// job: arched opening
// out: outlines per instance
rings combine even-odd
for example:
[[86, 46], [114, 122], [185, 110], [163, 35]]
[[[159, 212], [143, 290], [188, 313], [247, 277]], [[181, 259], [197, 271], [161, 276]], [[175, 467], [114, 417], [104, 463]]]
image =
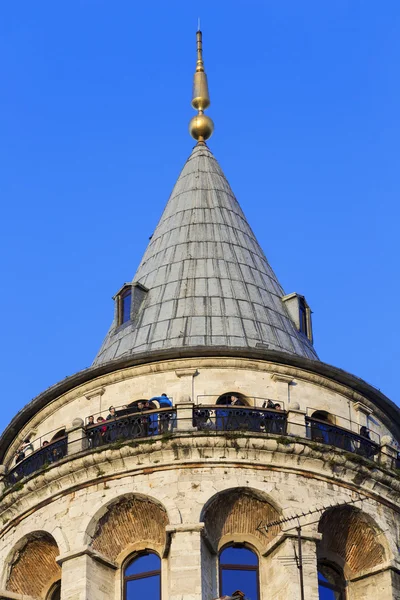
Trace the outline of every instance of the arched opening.
[[50, 443], [57, 441], [57, 440], [62, 438], [65, 437], [66, 433], [66, 429], [64, 428], [54, 434], [50, 441]]
[[337, 566], [332, 565], [321, 562], [318, 565], [318, 582], [319, 600], [345, 600], [345, 582], [343, 574]]
[[318, 557], [321, 564], [328, 564], [343, 565], [343, 570], [346, 576], [353, 576], [382, 564], [386, 559], [386, 552], [382, 542], [381, 532], [369, 516], [353, 506], [344, 505], [333, 508], [325, 512], [320, 521], [318, 530], [323, 536], [318, 548]]
[[156, 553], [149, 551], [144, 551], [137, 554], [127, 562], [124, 568], [124, 600], [137, 600], [141, 598], [148, 600], [161, 600], [161, 562], [160, 558]]
[[254, 551], [242, 544], [232, 544], [224, 547], [220, 552], [219, 557], [219, 570], [220, 596], [232, 596], [239, 591], [243, 593], [245, 597], [251, 598], [253, 600], [259, 600], [259, 564], [258, 557]]
[[216, 405], [241, 406], [249, 406], [249, 402], [245, 395], [238, 392], [226, 392], [218, 397], [217, 402], [216, 400]]
[[279, 512], [265, 497], [263, 493], [251, 488], [233, 488], [217, 494], [209, 501], [203, 510], [201, 519], [205, 525], [211, 544], [216, 548], [225, 537], [231, 537], [231, 542], [238, 541], [237, 536], [246, 537], [248, 541], [251, 535], [255, 544], [265, 546], [278, 535], [281, 528], [277, 525], [269, 527], [267, 531], [259, 531], [259, 522], [271, 522], [279, 519]]
[[91, 546], [96, 550], [114, 562], [118, 556], [122, 554], [135, 543], [144, 548], [151, 547], [162, 553], [166, 544], [166, 526], [169, 522], [167, 514], [164, 508], [150, 498], [132, 495], [119, 498], [101, 510], [100, 518], [94, 519], [89, 527], [93, 532]]
[[323, 421], [328, 423], [335, 424], [335, 417], [326, 411], [322, 410], [317, 410], [312, 413], [311, 418], [316, 420]]
[[9, 591], [18, 594], [38, 598], [45, 598], [48, 591], [53, 582], [60, 579], [61, 575], [61, 569], [56, 561], [56, 557], [60, 554], [57, 543], [51, 535], [45, 532], [34, 532], [19, 542], [15, 550], [13, 558], [11, 560], [11, 567], [6, 588]]
[[[217, 580], [218, 566], [234, 564], [229, 557], [229, 553], [224, 554], [223, 550], [228, 547], [245, 549], [254, 548], [261, 552], [280, 532], [280, 525], [272, 525], [266, 530], [260, 528], [260, 523], [269, 523], [279, 520], [280, 512], [271, 503], [264, 493], [252, 488], [232, 488], [219, 493], [214, 496], [208, 501], [203, 510], [200, 519], [204, 523], [207, 541], [203, 540], [201, 557], [203, 570], [211, 574], [205, 583], [207, 587], [205, 593], [207, 597], [214, 598], [218, 596], [218, 589]], [[247, 565], [243, 561], [251, 555], [243, 551], [239, 561], [239, 554], [236, 550], [232, 550], [233, 560], [238, 560], [234, 568], [230, 569], [226, 576], [231, 575], [230, 571], [238, 571], [241, 564]], [[252, 599], [257, 597], [238, 586], [231, 591], [239, 591], [246, 592], [246, 596]], [[233, 577], [227, 577], [231, 582], [235, 581], [233, 572]], [[246, 566], [258, 566], [258, 558], [257, 565], [253, 563]], [[221, 549], [221, 560], [217, 560]], [[220, 572], [219, 584], [221, 590], [221, 576]], [[248, 575], [251, 580], [255, 575]]]
[[328, 411], [318, 410], [312, 413], [310, 423], [311, 439], [318, 442], [329, 444], [332, 430], [331, 425], [334, 425], [334, 417], [327, 412]]

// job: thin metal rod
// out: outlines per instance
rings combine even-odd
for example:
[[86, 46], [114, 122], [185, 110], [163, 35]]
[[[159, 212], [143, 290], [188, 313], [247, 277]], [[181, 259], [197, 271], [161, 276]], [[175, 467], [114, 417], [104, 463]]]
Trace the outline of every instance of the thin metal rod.
[[299, 558], [298, 562], [298, 566], [300, 578], [300, 592], [301, 600], [305, 600], [304, 591], [303, 567], [302, 550], [301, 525], [296, 528], [297, 529], [298, 537], [298, 554]]

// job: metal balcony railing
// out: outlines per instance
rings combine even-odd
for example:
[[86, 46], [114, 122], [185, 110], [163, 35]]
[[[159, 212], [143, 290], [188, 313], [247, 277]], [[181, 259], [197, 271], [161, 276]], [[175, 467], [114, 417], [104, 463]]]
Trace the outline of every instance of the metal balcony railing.
[[237, 407], [219, 405], [215, 406], [198, 406], [193, 408], [193, 424], [198, 430], [207, 431], [248, 431], [252, 432], [282, 434], [286, 433], [286, 427], [287, 417], [286, 413], [280, 410], [264, 409], [258, 409], [251, 407]]
[[8, 472], [6, 480], [9, 485], [13, 485], [18, 482], [23, 478], [30, 475], [44, 467], [49, 466], [67, 455], [68, 438], [65, 436], [51, 443], [50, 443], [35, 451], [19, 462], [10, 470]]
[[379, 444], [367, 437], [355, 432], [332, 424], [326, 421], [306, 417], [306, 426], [307, 438], [320, 443], [328, 444], [359, 455], [372, 459], [379, 451]]
[[168, 408], [149, 411], [139, 411], [119, 417], [103, 421], [86, 427], [86, 435], [88, 439], [89, 447], [94, 448], [121, 440], [130, 440], [138, 438], [144, 438], [157, 435], [161, 435], [173, 431], [176, 425], [176, 409], [170, 409]]
[[[12, 486], [22, 479], [44, 468], [52, 466], [68, 455], [117, 443], [143, 439], [175, 433], [181, 433], [217, 435], [224, 432], [251, 433], [270, 435], [287, 436], [288, 441], [292, 439], [306, 439], [322, 444], [330, 445], [372, 460], [380, 452], [379, 460], [388, 464], [388, 459], [381, 448], [378, 434], [371, 432], [374, 439], [362, 434], [363, 430], [354, 431], [310, 416], [294, 415], [298, 420], [288, 421], [288, 413], [283, 410], [262, 407], [218, 404], [205, 404], [191, 405], [186, 403], [173, 408], [159, 408], [151, 410], [141, 410], [136, 406], [131, 406], [127, 412], [116, 417], [73, 429], [65, 436], [51, 442], [26, 456], [5, 473], [5, 485]], [[400, 468], [400, 459], [395, 452], [391, 463], [393, 468]]]

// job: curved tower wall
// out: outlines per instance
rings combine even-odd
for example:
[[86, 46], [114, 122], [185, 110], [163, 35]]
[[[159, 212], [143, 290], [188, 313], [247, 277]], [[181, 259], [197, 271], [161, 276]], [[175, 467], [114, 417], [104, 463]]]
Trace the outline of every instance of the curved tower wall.
[[[286, 520], [310, 512], [301, 518], [304, 561], [304, 586], [307, 598], [318, 599], [317, 563], [323, 559], [339, 563], [346, 577], [349, 599], [373, 598], [377, 599], [399, 598], [398, 558], [399, 532], [398, 500], [400, 484], [389, 455], [390, 418], [370, 398], [333, 379], [290, 365], [238, 357], [214, 356], [160, 361], [121, 369], [91, 379], [56, 398], [40, 410], [17, 432], [19, 441], [32, 431], [43, 439], [49, 431], [67, 428], [68, 454], [13, 484], [3, 479], [0, 519], [0, 541], [1, 587], [4, 598], [46, 598], [53, 584], [61, 578], [63, 599], [87, 598], [122, 599], [122, 573], [126, 558], [145, 548], [155, 551], [162, 559], [162, 598], [208, 600], [218, 597], [218, 551], [227, 543], [245, 543], [258, 554], [260, 565], [260, 600], [301, 598], [294, 549], [298, 519]], [[92, 449], [83, 422], [90, 413], [107, 412], [110, 405], [119, 406], [165, 392], [173, 398], [177, 419], [167, 432], [141, 438], [117, 439]], [[287, 415], [286, 430], [203, 429], [193, 424], [193, 409], [198, 404], [214, 405], [218, 397], [226, 393], [237, 393], [247, 405], [260, 408], [267, 398], [279, 402]], [[328, 411], [337, 427], [344, 428], [350, 414], [354, 432], [368, 418], [381, 433], [379, 454], [370, 458], [314, 438], [305, 424], [310, 411]], [[44, 565], [41, 581], [31, 588], [38, 564]], [[3, 461], [7, 465], [16, 446], [15, 439], [6, 451]], [[269, 521], [276, 524], [262, 529]]]

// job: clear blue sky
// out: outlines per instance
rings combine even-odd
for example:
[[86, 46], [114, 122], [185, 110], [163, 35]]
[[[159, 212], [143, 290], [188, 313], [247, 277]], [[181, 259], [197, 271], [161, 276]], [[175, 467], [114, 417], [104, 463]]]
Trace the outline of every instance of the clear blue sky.
[[2, 391], [0, 430], [22, 406], [47, 387], [91, 364], [113, 317], [112, 295], [133, 275], [177, 177], [193, 145], [186, 126], [193, 113], [189, 99], [195, 60], [195, 31], [200, 7], [212, 104], [209, 111], [216, 125], [210, 144], [285, 291], [304, 293], [314, 313], [315, 345], [321, 359], [364, 378], [396, 401], [399, 354], [399, 239], [400, 39], [400, 4], [398, 0], [272, 1], [140, 2], [92, 0], [62, 2], [21, 0], [0, 3], [1, 222], [0, 229], [2, 342], [0, 363]]

